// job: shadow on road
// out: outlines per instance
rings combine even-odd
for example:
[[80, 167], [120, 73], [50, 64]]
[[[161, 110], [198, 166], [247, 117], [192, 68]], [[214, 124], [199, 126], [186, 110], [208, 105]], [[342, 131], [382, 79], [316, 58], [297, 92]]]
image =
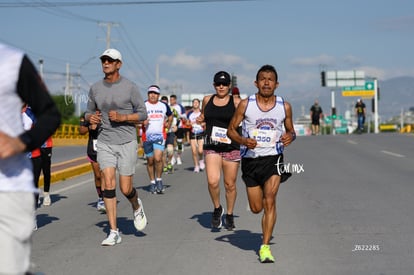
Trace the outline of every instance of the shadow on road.
[[[135, 229], [133, 220], [125, 217], [118, 217], [117, 220], [117, 224], [120, 232], [124, 235], [134, 235], [138, 237], [142, 237], [147, 235], [146, 234], [142, 232], [140, 232]], [[100, 227], [104, 233], [109, 234], [109, 226], [108, 221], [101, 221], [103, 222], [96, 223], [96, 226]]]
[[52, 216], [51, 216], [47, 214], [40, 214], [36, 215], [38, 229], [39, 228], [43, 227], [53, 222], [54, 221], [59, 220], [59, 218]]

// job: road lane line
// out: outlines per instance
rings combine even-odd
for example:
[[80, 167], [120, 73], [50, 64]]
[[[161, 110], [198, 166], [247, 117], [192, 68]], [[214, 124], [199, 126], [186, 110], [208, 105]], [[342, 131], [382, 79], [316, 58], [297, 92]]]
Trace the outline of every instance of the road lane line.
[[71, 185], [67, 187], [55, 190], [53, 190], [53, 193], [59, 193], [73, 189], [77, 187], [85, 184], [88, 183], [92, 182], [92, 179], [88, 179], [90, 180], [87, 180]]
[[404, 157], [406, 156], [397, 153], [389, 152], [391, 151], [382, 150], [381, 152], [385, 154], [386, 154], [396, 157]]
[[351, 140], [347, 140], [347, 142], [354, 145], [359, 144], [355, 141]]

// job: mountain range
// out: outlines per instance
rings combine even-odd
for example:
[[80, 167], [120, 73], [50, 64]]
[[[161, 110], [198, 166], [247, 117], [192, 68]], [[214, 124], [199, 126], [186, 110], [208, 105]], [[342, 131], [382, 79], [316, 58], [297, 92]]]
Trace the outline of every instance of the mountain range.
[[[394, 117], [400, 116], [401, 112], [407, 112], [412, 107], [414, 107], [414, 77], [405, 76], [378, 81], [379, 91], [379, 98], [378, 105], [380, 121], [382, 123], [387, 121]], [[331, 114], [331, 93], [329, 87], [316, 90], [315, 92], [308, 92], [299, 91], [287, 94], [286, 97], [293, 106], [294, 114], [294, 119], [301, 116], [309, 114], [309, 110], [315, 99], [318, 100], [326, 116]], [[354, 106], [358, 98], [356, 97], [343, 97], [340, 88], [335, 88], [335, 103], [337, 111], [337, 114], [344, 115], [346, 111], [350, 112], [354, 112]], [[372, 114], [371, 110], [372, 106], [372, 99], [363, 99], [366, 105], [366, 110], [368, 115]]]

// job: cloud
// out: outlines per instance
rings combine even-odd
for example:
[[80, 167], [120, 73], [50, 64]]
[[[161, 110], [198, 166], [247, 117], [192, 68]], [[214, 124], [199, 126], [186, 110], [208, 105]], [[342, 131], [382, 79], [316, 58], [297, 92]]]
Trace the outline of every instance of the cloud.
[[320, 55], [315, 57], [297, 58], [293, 59], [291, 62], [292, 65], [301, 66], [330, 66], [334, 65], [336, 62], [336, 58], [328, 55]]
[[352, 55], [347, 55], [349, 56], [346, 56], [342, 58], [344, 63], [347, 64], [352, 65], [354, 66], [359, 65], [361, 64], [361, 60], [359, 58]]
[[239, 56], [231, 54], [223, 53], [214, 53], [204, 56], [197, 56], [188, 54], [185, 49], [181, 49], [172, 56], [164, 55], [159, 56], [158, 61], [161, 64], [166, 64], [172, 67], [193, 70], [200, 70], [212, 67], [215, 68], [223, 68], [223, 70], [237, 68], [244, 70], [256, 70], [257, 66], [249, 63], [243, 58]]
[[162, 55], [158, 58], [158, 62], [162, 64], [167, 64], [173, 67], [183, 67], [187, 69], [194, 70], [198, 70], [202, 68], [203, 66], [202, 61], [202, 57], [195, 56], [191, 55], [188, 55], [185, 50], [179, 50], [174, 56]]

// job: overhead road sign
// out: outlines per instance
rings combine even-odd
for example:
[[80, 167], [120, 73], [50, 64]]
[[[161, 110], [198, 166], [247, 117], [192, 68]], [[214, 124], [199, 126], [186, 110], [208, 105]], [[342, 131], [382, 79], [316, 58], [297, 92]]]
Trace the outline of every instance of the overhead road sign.
[[353, 71], [326, 71], [325, 76], [325, 81], [326, 87], [335, 87], [356, 86], [361, 86], [365, 85], [365, 72], [363, 71], [351, 70]]
[[342, 96], [346, 96], [363, 97], [367, 98], [375, 95], [374, 82], [372, 81], [366, 81], [364, 86], [354, 86], [342, 87]]

